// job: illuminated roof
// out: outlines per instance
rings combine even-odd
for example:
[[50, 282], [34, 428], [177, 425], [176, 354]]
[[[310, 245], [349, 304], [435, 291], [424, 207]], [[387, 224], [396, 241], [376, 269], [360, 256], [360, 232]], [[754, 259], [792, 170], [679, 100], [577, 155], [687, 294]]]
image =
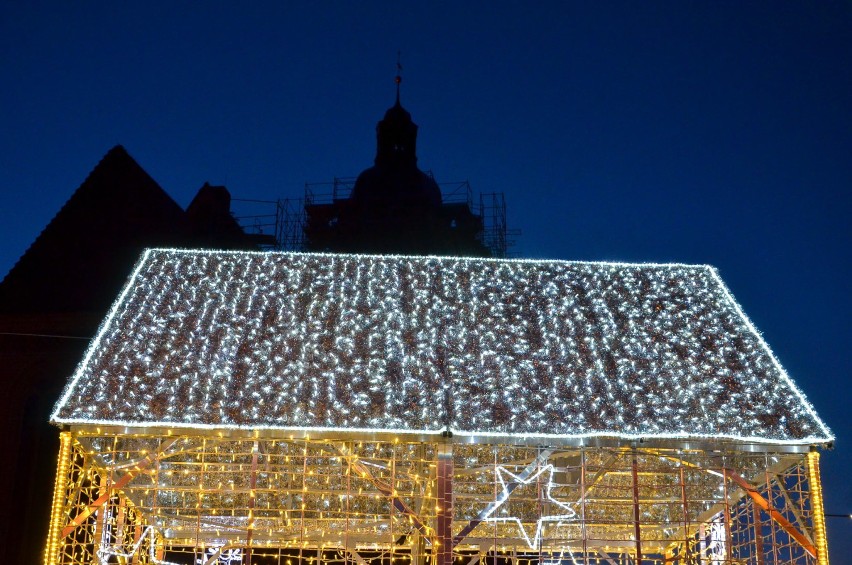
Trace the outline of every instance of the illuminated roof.
[[111, 424], [124, 426], [439, 433], [447, 427], [458, 436], [668, 438], [718, 438], [773, 443], [823, 443], [834, 439], [710, 266], [524, 261], [457, 258], [150, 250], [145, 253], [59, 401], [51, 420], [58, 424]]

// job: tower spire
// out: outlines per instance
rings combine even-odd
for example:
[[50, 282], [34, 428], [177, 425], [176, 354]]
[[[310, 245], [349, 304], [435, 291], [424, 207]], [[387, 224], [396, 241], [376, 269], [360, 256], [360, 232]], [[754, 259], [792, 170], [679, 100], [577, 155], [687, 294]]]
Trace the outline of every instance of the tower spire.
[[395, 78], [396, 88], [396, 105], [399, 106], [400, 104], [400, 85], [402, 81], [401, 72], [402, 72], [401, 57], [401, 53], [399, 50], [396, 64], [397, 70], [397, 74]]

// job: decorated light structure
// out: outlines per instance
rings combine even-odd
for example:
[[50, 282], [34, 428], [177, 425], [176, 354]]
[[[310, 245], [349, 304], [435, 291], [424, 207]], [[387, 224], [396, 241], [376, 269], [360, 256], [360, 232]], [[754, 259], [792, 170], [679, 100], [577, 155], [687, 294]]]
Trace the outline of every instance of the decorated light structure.
[[817, 450], [834, 439], [710, 266], [389, 256], [150, 250], [143, 255], [57, 405], [51, 421], [64, 429], [46, 564], [125, 563], [436, 564], [557, 564], [827, 563]]

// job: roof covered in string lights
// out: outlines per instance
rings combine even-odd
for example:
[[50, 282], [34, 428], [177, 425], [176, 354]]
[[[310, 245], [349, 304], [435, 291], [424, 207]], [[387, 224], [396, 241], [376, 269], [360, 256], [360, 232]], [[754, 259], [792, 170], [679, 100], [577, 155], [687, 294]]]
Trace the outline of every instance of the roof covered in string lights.
[[166, 427], [439, 433], [446, 428], [461, 436], [667, 438], [719, 438], [774, 443], [825, 443], [834, 437], [786, 373], [711, 266], [628, 264], [424, 257], [150, 250], [145, 253], [59, 401], [51, 420], [55, 423]]

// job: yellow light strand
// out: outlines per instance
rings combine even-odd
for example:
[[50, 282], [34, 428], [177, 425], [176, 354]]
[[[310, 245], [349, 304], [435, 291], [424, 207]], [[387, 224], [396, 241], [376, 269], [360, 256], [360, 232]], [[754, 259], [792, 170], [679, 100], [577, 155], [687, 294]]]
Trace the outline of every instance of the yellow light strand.
[[48, 537], [45, 552], [45, 565], [54, 565], [58, 563], [60, 544], [60, 533], [64, 514], [63, 510], [66, 496], [66, 483], [71, 455], [72, 436], [70, 432], [60, 432], [60, 446], [54, 487], [54, 491]]
[[813, 537], [817, 551], [817, 561], [818, 565], [829, 565], [824, 509], [820, 474], [819, 469], [819, 452], [813, 450], [808, 453], [807, 458], [808, 481], [810, 489], [810, 493], [813, 513], [813, 527], [814, 525]]

